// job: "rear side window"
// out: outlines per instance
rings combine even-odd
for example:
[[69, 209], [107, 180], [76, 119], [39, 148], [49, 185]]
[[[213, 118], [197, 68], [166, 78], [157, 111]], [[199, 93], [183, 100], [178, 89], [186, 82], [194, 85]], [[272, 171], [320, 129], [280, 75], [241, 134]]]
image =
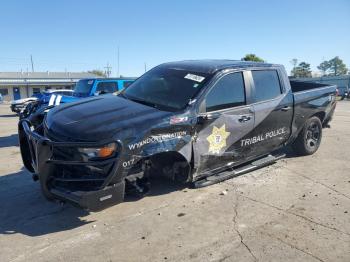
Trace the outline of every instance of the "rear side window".
[[100, 92], [101, 94], [106, 93], [112, 93], [117, 91], [117, 83], [115, 82], [99, 82], [96, 89], [96, 92]]
[[237, 106], [244, 105], [245, 103], [245, 91], [243, 78], [242, 73], [234, 73], [225, 76], [221, 78], [209, 92], [206, 98], [206, 112], [212, 111], [229, 108]]
[[258, 102], [268, 100], [275, 98], [281, 94], [281, 88], [278, 76], [277, 71], [273, 70], [269, 70], [263, 71], [252, 71], [252, 75], [255, 87], [255, 96], [256, 102]]

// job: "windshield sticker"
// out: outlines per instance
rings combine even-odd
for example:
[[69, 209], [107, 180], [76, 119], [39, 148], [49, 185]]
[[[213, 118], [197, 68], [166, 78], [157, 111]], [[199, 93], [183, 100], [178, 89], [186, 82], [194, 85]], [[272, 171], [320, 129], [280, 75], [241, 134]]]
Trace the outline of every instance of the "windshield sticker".
[[286, 133], [286, 127], [283, 127], [276, 130], [270, 131], [264, 134], [259, 135], [251, 138], [241, 140], [241, 147], [247, 146], [250, 145], [261, 142], [265, 140], [270, 139], [277, 136], [282, 135]]
[[201, 83], [205, 78], [205, 77], [200, 76], [192, 74], [188, 73], [190, 74], [188, 74], [183, 78], [187, 79]]
[[90, 80], [87, 82], [89, 86], [90, 85], [93, 83], [93, 80]]
[[207, 138], [208, 143], [209, 141], [209, 153], [218, 154], [219, 154], [220, 150], [226, 146], [226, 140], [230, 134], [230, 132], [227, 132], [225, 129], [225, 124], [220, 128], [213, 126], [213, 128], [212, 132]]
[[129, 149], [131, 150], [138, 149], [147, 144], [161, 142], [169, 140], [176, 138], [179, 138], [188, 134], [187, 133], [186, 131], [180, 131], [178, 132], [165, 134], [152, 136], [145, 139], [139, 142], [132, 144], [128, 145]]

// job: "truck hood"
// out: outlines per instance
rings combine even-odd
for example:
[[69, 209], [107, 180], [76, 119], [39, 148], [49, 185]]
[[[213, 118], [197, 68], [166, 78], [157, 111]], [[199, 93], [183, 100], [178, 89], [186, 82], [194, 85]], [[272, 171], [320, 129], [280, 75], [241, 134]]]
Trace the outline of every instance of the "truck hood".
[[[120, 133], [125, 134], [122, 136], [133, 136], [141, 130], [146, 130], [152, 126], [156, 125], [163, 119], [173, 114], [173, 113], [163, 111], [134, 102], [114, 95], [105, 95], [103, 96], [83, 99], [77, 102], [64, 104], [51, 110], [47, 115], [45, 120], [47, 131], [49, 136], [57, 140], [82, 141], [97, 141], [106, 140]], [[123, 139], [123, 137], [118, 137], [118, 139]]]

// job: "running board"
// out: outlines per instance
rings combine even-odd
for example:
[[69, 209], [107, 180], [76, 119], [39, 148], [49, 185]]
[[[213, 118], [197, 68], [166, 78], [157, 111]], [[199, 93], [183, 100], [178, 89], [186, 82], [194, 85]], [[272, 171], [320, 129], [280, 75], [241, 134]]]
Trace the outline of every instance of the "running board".
[[221, 182], [226, 180], [249, 172], [260, 168], [271, 164], [275, 162], [280, 159], [284, 158], [286, 154], [281, 154], [279, 155], [269, 155], [263, 158], [254, 161], [246, 165], [233, 169], [221, 172], [204, 178], [200, 180], [194, 182], [193, 185], [194, 188], [199, 188], [204, 187]]

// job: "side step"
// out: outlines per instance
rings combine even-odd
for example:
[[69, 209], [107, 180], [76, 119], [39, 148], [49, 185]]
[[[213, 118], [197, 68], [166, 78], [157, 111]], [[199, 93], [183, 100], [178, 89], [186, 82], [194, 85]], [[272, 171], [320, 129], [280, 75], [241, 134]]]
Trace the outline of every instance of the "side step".
[[246, 165], [233, 169], [232, 169], [215, 174], [194, 182], [193, 185], [194, 188], [199, 188], [204, 187], [218, 183], [237, 176], [241, 175], [268, 165], [273, 163], [280, 159], [284, 158], [286, 154], [275, 155], [271, 155], [271, 154], [265, 157], [254, 161]]

